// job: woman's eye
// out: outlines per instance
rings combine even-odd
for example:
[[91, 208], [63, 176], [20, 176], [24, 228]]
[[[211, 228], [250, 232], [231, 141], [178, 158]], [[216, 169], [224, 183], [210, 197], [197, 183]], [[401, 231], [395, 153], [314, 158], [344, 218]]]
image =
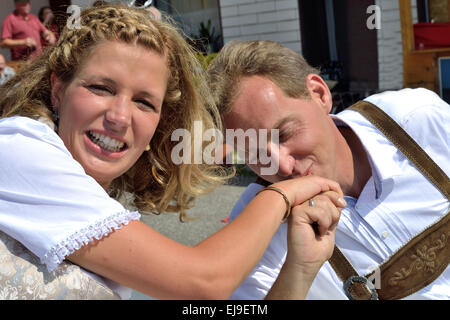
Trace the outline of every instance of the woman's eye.
[[113, 94], [113, 90], [112, 90], [109, 88], [105, 86], [101, 85], [89, 85], [88, 88], [92, 91], [97, 91], [106, 92], [112, 94]]
[[137, 103], [144, 106], [144, 107], [149, 108], [156, 111], [156, 109], [154, 105], [146, 100], [136, 100]]

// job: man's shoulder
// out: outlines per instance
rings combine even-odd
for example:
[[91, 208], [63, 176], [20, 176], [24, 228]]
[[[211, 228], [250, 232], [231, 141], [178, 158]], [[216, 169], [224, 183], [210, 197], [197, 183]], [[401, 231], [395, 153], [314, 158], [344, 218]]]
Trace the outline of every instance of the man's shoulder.
[[11, 13], [7, 15], [4, 19], [2, 23], [2, 24], [9, 23], [10, 23], [16, 19], [16, 15], [13, 13]]
[[367, 97], [365, 100], [379, 107], [398, 123], [401, 125], [410, 119], [412, 115], [432, 113], [446, 112], [448, 104], [444, 101], [434, 92], [424, 88], [419, 88], [413, 89], [407, 88], [396, 91], [387, 91]]

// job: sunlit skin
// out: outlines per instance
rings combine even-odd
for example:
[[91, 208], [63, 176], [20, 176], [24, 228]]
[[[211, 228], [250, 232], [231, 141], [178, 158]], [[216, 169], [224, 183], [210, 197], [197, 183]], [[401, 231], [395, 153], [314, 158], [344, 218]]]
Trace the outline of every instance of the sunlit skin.
[[[59, 135], [74, 158], [83, 166], [84, 170], [106, 189], [114, 179], [126, 172], [137, 160], [145, 150], [151, 139], [159, 122], [168, 79], [168, 69], [166, 65], [166, 57], [138, 45], [132, 45], [116, 41], [107, 41], [97, 46], [77, 72], [71, 82], [66, 85], [54, 75], [52, 75], [52, 103], [60, 115], [58, 130]], [[99, 133], [126, 144], [120, 151], [112, 152], [101, 147], [90, 139], [91, 132]]]
[[[332, 104], [330, 91], [322, 79], [316, 75], [308, 75], [307, 80], [307, 87], [311, 98], [291, 98], [284, 94], [282, 90], [271, 81], [266, 78], [258, 76], [245, 77], [240, 80], [238, 90], [232, 106], [232, 111], [225, 116], [226, 128], [247, 130], [251, 128], [258, 129], [279, 129], [279, 145], [267, 145], [268, 153], [278, 153], [279, 161], [279, 169], [277, 174], [268, 176], [261, 176], [261, 164], [249, 164], [250, 168], [265, 179], [271, 182], [275, 182], [306, 175], [318, 175], [336, 181], [340, 184], [344, 194], [358, 196], [371, 174], [370, 166], [365, 151], [351, 129], [337, 128], [329, 114]], [[358, 161], [354, 161], [356, 155]]]

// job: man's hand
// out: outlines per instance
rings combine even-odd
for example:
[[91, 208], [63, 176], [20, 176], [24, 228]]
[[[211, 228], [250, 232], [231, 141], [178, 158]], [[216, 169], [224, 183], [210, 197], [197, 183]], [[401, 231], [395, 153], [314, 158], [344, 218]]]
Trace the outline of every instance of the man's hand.
[[335, 232], [340, 216], [341, 209], [345, 207], [346, 203], [342, 201], [341, 194], [333, 191], [326, 191], [312, 198], [313, 202], [307, 201], [293, 208], [289, 220], [287, 240], [288, 244], [288, 251], [285, 262], [276, 281], [265, 299], [304, 299], [317, 273], [325, 261], [329, 259], [333, 253]]
[[50, 31], [48, 30], [43, 33], [43, 38], [51, 45], [55, 44], [56, 40], [56, 39], [55, 35]]
[[347, 205], [341, 199], [339, 194], [332, 191], [327, 191], [312, 198], [313, 203], [306, 201], [300, 205], [293, 208], [288, 227], [288, 250], [286, 262], [297, 266], [303, 272], [315, 275], [324, 262], [330, 258], [333, 252], [335, 231], [339, 221], [341, 210]]
[[28, 37], [24, 39], [23, 40], [23, 45], [24, 45], [29, 48], [31, 49], [35, 49], [37, 46], [37, 44], [34, 38]]

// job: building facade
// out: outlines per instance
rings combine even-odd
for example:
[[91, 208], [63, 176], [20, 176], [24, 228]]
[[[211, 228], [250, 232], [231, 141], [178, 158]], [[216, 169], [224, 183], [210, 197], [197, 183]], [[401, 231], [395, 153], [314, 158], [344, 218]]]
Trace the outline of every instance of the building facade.
[[[398, 0], [392, 0], [319, 0], [312, 1], [304, 0], [220, 0], [221, 22], [224, 42], [235, 40], [274, 40], [304, 55], [308, 62], [318, 67], [322, 67], [326, 60], [336, 60], [341, 62], [344, 76], [348, 79], [348, 91], [380, 91], [403, 88], [402, 43]], [[412, 0], [413, 18], [417, 22], [416, 0]], [[373, 30], [366, 25], [374, 22], [380, 22]]]

